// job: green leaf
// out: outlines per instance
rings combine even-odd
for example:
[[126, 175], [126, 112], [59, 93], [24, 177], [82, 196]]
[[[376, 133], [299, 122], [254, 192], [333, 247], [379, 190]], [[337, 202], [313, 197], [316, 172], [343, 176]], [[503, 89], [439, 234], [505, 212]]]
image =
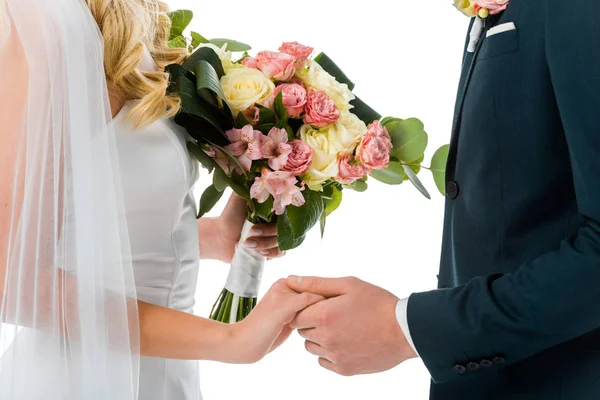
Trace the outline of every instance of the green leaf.
[[255, 106], [259, 108], [259, 120], [258, 125], [268, 124], [266, 123], [272, 124], [276, 123], [276, 116], [274, 111], [268, 108], [261, 105], [257, 105]]
[[354, 84], [345, 74], [333, 61], [332, 59], [328, 57], [325, 53], [321, 53], [315, 57], [314, 60], [316, 62], [327, 72], [335, 78], [339, 83], [346, 84], [350, 90], [353, 90], [355, 86]]
[[196, 158], [208, 171], [210, 173], [212, 173], [217, 163], [209, 156], [205, 152], [202, 148], [191, 142], [187, 142], [187, 148], [190, 154]]
[[324, 236], [326, 224], [327, 215], [325, 211], [321, 214], [320, 221], [320, 228], [321, 238], [325, 237]]
[[366, 124], [369, 125], [376, 120], [379, 120], [382, 116], [378, 113], [368, 105], [361, 100], [361, 99], [357, 97], [349, 103], [354, 107], [350, 111]]
[[218, 191], [213, 184], [204, 191], [201, 197], [198, 215], [197, 217], [200, 218], [212, 210], [212, 209], [223, 196], [223, 191]]
[[232, 181], [221, 168], [215, 168], [215, 171], [213, 175], [213, 185], [216, 190], [222, 192], [228, 187]]
[[[421, 171], [421, 165], [424, 160], [424, 154], [417, 160], [405, 163], [404, 165], [408, 165], [413, 171], [416, 175], [417, 174]], [[407, 176], [406, 175], [405, 180], [407, 180], [410, 178]]]
[[393, 121], [388, 123], [386, 127], [392, 140], [393, 147], [391, 155], [403, 161], [407, 162], [418, 159], [423, 155], [428, 143], [428, 136], [424, 129], [423, 123], [419, 120], [415, 118], [411, 118], [400, 121]]
[[303, 194], [305, 199], [305, 203], [302, 207], [288, 206], [284, 214], [278, 218], [278, 239], [281, 250], [290, 250], [298, 246], [304, 239], [309, 230], [319, 221], [321, 216], [324, 211], [324, 203], [320, 193], [306, 189]]
[[406, 165], [403, 165], [404, 169], [405, 172], [411, 182], [427, 199], [431, 199], [431, 196], [417, 176], [411, 167]]
[[225, 95], [222, 90], [220, 83], [219, 77], [214, 67], [208, 62], [204, 60], [200, 60], [196, 65], [196, 69], [197, 89], [199, 92], [203, 89], [207, 89], [214, 93], [222, 99], [225, 100]]
[[432, 159], [430, 168], [436, 185], [441, 194], [444, 195], [446, 194], [445, 184], [446, 166], [448, 157], [449, 149], [449, 145], [444, 145], [439, 148], [434, 154]]
[[282, 128], [287, 122], [288, 117], [288, 113], [283, 103], [283, 97], [282, 99], [283, 94], [281, 90], [277, 95], [275, 99], [274, 104], [275, 113], [279, 119], [279, 122], [278, 127]]
[[187, 46], [187, 41], [185, 37], [181, 36], [175, 36], [174, 38], [168, 41], [168, 44], [169, 48], [186, 48]]
[[358, 192], [364, 192], [368, 189], [368, 185], [365, 181], [361, 180], [356, 180], [350, 187], [350, 188]]
[[275, 124], [271, 123], [267, 123], [269, 124], [258, 125], [255, 129], [261, 132], [266, 135], [268, 134], [273, 127], [275, 127]]
[[377, 180], [386, 184], [393, 185], [398, 185], [403, 183], [405, 174], [403, 166], [400, 162], [391, 161], [390, 162], [387, 168], [382, 170], [376, 170], [371, 173], [370, 176]]
[[243, 113], [241, 112], [237, 114], [235, 126], [236, 124], [236, 128], [241, 129], [247, 125], [251, 124], [245, 117]]
[[224, 44], [227, 44], [227, 51], [234, 52], [242, 52], [251, 50], [251, 46], [244, 43], [229, 39], [221, 38], [217, 38], [215, 39], [210, 39], [210, 42], [220, 48], [222, 48]]
[[270, 197], [265, 201], [266, 202], [260, 203], [256, 201], [256, 213], [258, 217], [267, 222], [271, 222], [271, 221], [273, 214], [272, 210], [273, 208], [273, 200], [272, 196], [268, 196]]
[[170, 38], [182, 35], [184, 31], [193, 19], [193, 12], [190, 10], [177, 10], [167, 14], [171, 20], [171, 25]]
[[394, 121], [402, 122], [402, 119], [393, 117], [386, 117], [381, 120], [381, 124], [385, 127], [388, 123], [390, 123]]
[[191, 31], [192, 44], [191, 42], [191, 44], [194, 49], [198, 47], [200, 44], [209, 43], [209, 40], [204, 37], [198, 33], [193, 31]]
[[342, 201], [342, 191], [336, 188], [337, 187], [332, 187], [333, 191], [331, 195], [331, 199], [330, 200], [326, 200], [326, 215], [328, 216], [336, 210], [340, 205]]
[[200, 61], [205, 61], [212, 65], [216, 72], [219, 79], [224, 75], [224, 71], [222, 63], [219, 57], [215, 51], [211, 48], [207, 47], [201, 47], [188, 57], [188, 59], [184, 62], [182, 66], [186, 69], [190, 71], [196, 72], [196, 64]]

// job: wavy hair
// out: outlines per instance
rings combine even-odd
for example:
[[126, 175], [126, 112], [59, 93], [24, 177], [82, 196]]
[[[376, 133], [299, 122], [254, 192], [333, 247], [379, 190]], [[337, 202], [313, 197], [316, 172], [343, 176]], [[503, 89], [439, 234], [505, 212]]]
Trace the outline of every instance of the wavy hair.
[[[108, 84], [110, 88], [117, 91], [127, 99], [139, 99], [128, 115], [134, 122], [136, 128], [148, 125], [161, 118], [174, 116], [180, 110], [180, 99], [166, 94], [170, 76], [163, 71], [167, 65], [182, 62], [188, 54], [186, 49], [168, 47], [168, 43], [171, 21], [167, 14], [168, 6], [161, 0], [85, 0], [102, 33], [105, 47], [105, 70]], [[143, 58], [146, 47], [148, 49], [157, 67], [156, 71], [141, 71], [138, 67]]]

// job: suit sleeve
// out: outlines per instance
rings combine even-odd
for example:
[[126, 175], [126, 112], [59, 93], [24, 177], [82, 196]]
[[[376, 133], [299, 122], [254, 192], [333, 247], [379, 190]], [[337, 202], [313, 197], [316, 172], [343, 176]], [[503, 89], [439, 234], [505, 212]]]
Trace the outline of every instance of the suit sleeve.
[[548, 66], [568, 145], [578, 212], [586, 222], [574, 236], [564, 238], [557, 251], [542, 255], [532, 262], [522, 265], [515, 273], [480, 277], [456, 288], [413, 294], [408, 301], [408, 325], [418, 352], [436, 383], [461, 379], [472, 375], [466, 365], [486, 360], [487, 370], [504, 367], [532, 356], [540, 352], [600, 328], [600, 26], [596, 23], [600, 15], [600, 2], [596, 0], [548, 0], [546, 11], [540, 6], [540, 12], [546, 12], [546, 49]]

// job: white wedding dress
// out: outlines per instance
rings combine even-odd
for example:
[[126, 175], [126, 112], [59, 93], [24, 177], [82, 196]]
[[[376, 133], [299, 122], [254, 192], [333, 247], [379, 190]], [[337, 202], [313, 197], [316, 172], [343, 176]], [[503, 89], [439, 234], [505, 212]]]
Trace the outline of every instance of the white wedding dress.
[[[137, 296], [140, 301], [191, 313], [193, 309], [199, 266], [199, 243], [195, 201], [193, 189], [199, 173], [198, 163], [191, 159], [186, 148], [188, 134], [170, 120], [160, 120], [145, 128], [134, 130], [132, 122], [125, 117], [134, 103], [128, 101], [112, 122], [116, 137], [122, 181]], [[199, 380], [198, 361], [193, 361], [140, 357], [139, 400], [201, 400]]]

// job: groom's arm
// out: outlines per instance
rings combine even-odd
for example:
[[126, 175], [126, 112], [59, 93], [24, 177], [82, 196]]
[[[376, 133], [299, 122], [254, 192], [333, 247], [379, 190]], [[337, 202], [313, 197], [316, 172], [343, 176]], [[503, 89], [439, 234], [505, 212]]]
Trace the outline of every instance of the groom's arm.
[[447, 381], [471, 375], [468, 371], [453, 366], [501, 357], [489, 369], [497, 368], [517, 362], [544, 350], [600, 328], [600, 218], [600, 128], [600, 51], [598, 41], [600, 33], [595, 16], [600, 15], [600, 2], [589, 0], [570, 1], [548, 0], [546, 27], [546, 50], [549, 69], [563, 124], [570, 153], [578, 210], [585, 222], [574, 237], [565, 238], [557, 251], [544, 254], [534, 261], [523, 265], [513, 274], [479, 277], [462, 286], [411, 295], [408, 304], [408, 325], [417, 350], [436, 382]]

